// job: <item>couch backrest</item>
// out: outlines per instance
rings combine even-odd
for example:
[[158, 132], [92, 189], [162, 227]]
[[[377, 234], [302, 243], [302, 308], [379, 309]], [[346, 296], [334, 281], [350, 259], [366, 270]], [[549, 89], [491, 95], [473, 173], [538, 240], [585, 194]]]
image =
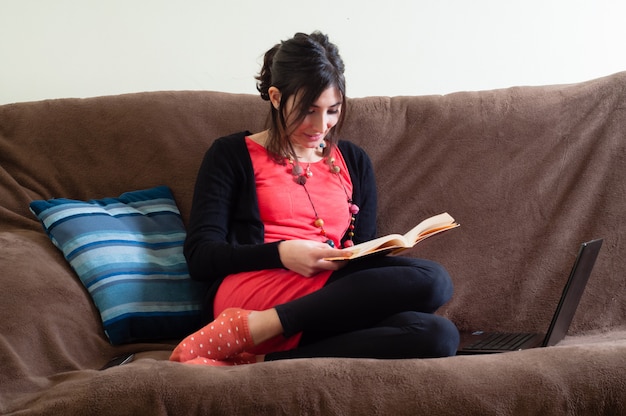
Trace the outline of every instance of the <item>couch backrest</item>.
[[[379, 193], [379, 233], [404, 232], [428, 215], [447, 211], [462, 224], [460, 228], [432, 239], [407, 254], [435, 259], [449, 268], [456, 285], [456, 297], [442, 310], [462, 328], [478, 325], [484, 328], [545, 330], [581, 241], [603, 236], [605, 243], [571, 330], [575, 332], [626, 325], [626, 306], [623, 274], [626, 269], [623, 216], [626, 211], [626, 140], [626, 72], [615, 75], [578, 84], [457, 93], [443, 96], [357, 98], [349, 100], [342, 138], [354, 141], [369, 152], [377, 173]], [[0, 233], [26, 231], [42, 236], [42, 228], [28, 209], [30, 200], [57, 197], [92, 199], [162, 184], [171, 186], [184, 218], [188, 215], [196, 172], [205, 150], [216, 137], [242, 130], [258, 131], [264, 127], [268, 105], [254, 95], [183, 91], [143, 93], [82, 99], [62, 99], [0, 106]], [[41, 299], [27, 299], [25, 303], [46, 301]]]

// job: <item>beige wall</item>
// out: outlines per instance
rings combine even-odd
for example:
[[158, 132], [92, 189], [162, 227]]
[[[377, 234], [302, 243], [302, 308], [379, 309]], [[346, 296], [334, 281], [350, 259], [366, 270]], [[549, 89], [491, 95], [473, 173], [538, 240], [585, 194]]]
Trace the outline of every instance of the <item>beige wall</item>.
[[517, 1], [483, 0], [385, 0], [319, 0], [314, 2], [291, 0], [105, 0], [0, 0], [0, 103], [63, 97], [83, 97], [150, 90], [201, 89], [255, 93], [253, 75], [259, 70], [260, 57], [267, 48], [297, 31], [324, 30], [339, 45], [347, 65], [348, 91], [350, 96], [434, 94], [520, 85], [574, 82], [626, 70], [624, 6], [622, 1], [538, 0]]

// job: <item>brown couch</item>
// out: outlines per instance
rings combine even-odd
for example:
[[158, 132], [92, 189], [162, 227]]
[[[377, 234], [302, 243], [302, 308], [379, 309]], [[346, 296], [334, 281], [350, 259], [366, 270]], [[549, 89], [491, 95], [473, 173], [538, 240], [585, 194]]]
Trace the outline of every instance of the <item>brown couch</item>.
[[[515, 88], [434, 96], [350, 98], [343, 138], [354, 141], [369, 151], [377, 173], [379, 192], [379, 233], [404, 231], [429, 215], [448, 210], [463, 226], [426, 242], [407, 253], [437, 260], [447, 266], [455, 283], [455, 297], [440, 311], [463, 329], [545, 331], [580, 243], [595, 238], [605, 238], [602, 250], [567, 337], [558, 346], [503, 354], [418, 360], [332, 359], [302, 359], [228, 368], [190, 366], [166, 361], [173, 342], [155, 342], [112, 346], [105, 337], [97, 308], [58, 249], [53, 246], [28, 206], [32, 200], [62, 197], [82, 200], [105, 197], [164, 184], [171, 188], [184, 220], [188, 215], [196, 172], [204, 152], [214, 138], [245, 129], [257, 131], [264, 127], [267, 105], [256, 96], [215, 92], [155, 92], [81, 99], [64, 99], [0, 105], [0, 414], [146, 414], [155, 415], [225, 414], [282, 414], [367, 415], [466, 414], [611, 415], [626, 414], [626, 220], [626, 72], [576, 84]], [[99, 372], [108, 359], [129, 352], [137, 353], [134, 362]]]

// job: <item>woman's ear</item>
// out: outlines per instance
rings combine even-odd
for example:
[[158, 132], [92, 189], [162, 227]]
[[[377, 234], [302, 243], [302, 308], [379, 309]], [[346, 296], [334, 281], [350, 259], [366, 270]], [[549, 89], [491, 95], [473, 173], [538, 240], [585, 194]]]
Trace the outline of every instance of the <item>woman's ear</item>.
[[280, 107], [281, 95], [280, 90], [273, 86], [268, 89], [268, 94], [271, 102], [275, 109], [277, 109]]

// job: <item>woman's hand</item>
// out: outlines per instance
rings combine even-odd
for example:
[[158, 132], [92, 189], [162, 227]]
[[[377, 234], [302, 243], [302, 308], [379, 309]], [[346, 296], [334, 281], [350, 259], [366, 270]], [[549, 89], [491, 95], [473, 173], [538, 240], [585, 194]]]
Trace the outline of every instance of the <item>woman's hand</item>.
[[351, 254], [335, 248], [330, 247], [327, 243], [305, 240], [287, 240], [280, 243], [278, 247], [280, 259], [283, 265], [288, 269], [307, 277], [311, 277], [323, 270], [337, 270], [344, 266], [346, 262], [342, 261], [332, 261], [324, 260], [324, 258], [335, 257], [346, 257]]

